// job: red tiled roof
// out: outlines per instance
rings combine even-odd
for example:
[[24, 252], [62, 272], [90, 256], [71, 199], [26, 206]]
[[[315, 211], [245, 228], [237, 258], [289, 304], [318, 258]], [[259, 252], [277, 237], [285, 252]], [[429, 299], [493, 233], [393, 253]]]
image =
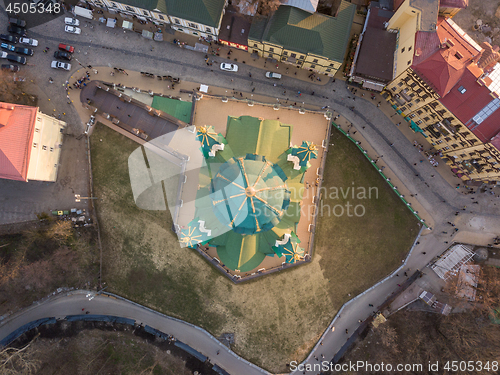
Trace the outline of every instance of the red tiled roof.
[[37, 111], [37, 107], [31, 107], [0, 102], [0, 178], [10, 179], [14, 180], [27, 181], [27, 176]]
[[[491, 91], [486, 86], [482, 86], [476, 82], [480, 74], [480, 70], [474, 65], [470, 65], [465, 71], [461, 79], [451, 90], [446, 96], [440, 99], [440, 102], [458, 118], [462, 123], [466, 124], [489, 103], [494, 99], [490, 94]], [[471, 131], [483, 142], [487, 142], [500, 131], [500, 111], [497, 110], [483, 121], [479, 126], [474, 123], [470, 126]], [[466, 92], [462, 95], [458, 89], [460, 87], [465, 88]]]
[[469, 0], [440, 0], [440, 7], [447, 8], [458, 8], [463, 9], [467, 8]]
[[417, 65], [424, 61], [427, 58], [439, 50], [441, 42], [438, 36], [437, 32], [418, 31], [415, 37], [415, 51], [413, 61], [413, 65]]
[[457, 52], [452, 49], [442, 49], [418, 65], [413, 67], [435, 90], [443, 98], [459, 80], [464, 72], [465, 68], [465, 63], [453, 55]]

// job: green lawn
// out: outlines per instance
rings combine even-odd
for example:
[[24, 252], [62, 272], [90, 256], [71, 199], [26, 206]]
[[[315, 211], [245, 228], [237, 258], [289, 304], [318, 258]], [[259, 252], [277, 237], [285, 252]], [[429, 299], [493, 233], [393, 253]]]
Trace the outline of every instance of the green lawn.
[[103, 251], [103, 279], [111, 291], [168, 314], [201, 326], [217, 336], [225, 332], [234, 332], [236, 339], [234, 350], [245, 358], [273, 372], [286, 372], [285, 364], [292, 360], [302, 360], [317, 340], [346, 299], [347, 293], [358, 293], [381, 278], [397, 266], [402, 256], [407, 252], [418, 229], [415, 220], [353, 145], [342, 139], [335, 139], [336, 145], [328, 159], [326, 184], [332, 186], [350, 186], [353, 179], [358, 186], [378, 186], [380, 199], [365, 202], [366, 216], [362, 218], [334, 217], [321, 217], [318, 224], [315, 255], [311, 263], [237, 285], [225, 278], [193, 250], [180, 248], [171, 229], [172, 221], [168, 212], [140, 210], [134, 203], [128, 173], [128, 156], [140, 145], [98, 123], [91, 140], [95, 195], [103, 200], [95, 201], [101, 228]]

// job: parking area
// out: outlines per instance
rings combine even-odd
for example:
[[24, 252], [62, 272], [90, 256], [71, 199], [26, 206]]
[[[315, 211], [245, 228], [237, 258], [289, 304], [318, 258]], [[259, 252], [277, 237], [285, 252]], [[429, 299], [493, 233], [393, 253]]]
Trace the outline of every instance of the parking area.
[[26, 182], [0, 179], [0, 225], [37, 219], [36, 214], [43, 212], [49, 213], [53, 210], [66, 210], [72, 208], [87, 208], [88, 201], [83, 199], [80, 203], [75, 203], [75, 194], [88, 197], [88, 168], [85, 137], [79, 140], [71, 136], [64, 137], [57, 182], [53, 183], [49, 182], [34, 181]]

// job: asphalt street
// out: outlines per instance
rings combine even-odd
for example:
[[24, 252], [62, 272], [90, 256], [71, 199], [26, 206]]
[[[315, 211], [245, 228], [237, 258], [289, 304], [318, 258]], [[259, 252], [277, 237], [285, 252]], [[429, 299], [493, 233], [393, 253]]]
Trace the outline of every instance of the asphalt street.
[[[119, 67], [127, 70], [146, 71], [157, 74], [178, 76], [182, 79], [249, 93], [254, 86], [255, 92], [282, 99], [283, 88], [290, 92], [302, 91], [301, 101], [321, 107], [326, 105], [353, 124], [356, 129], [376, 153], [371, 157], [383, 156], [384, 163], [399, 179], [401, 184], [408, 190], [418, 194], [418, 201], [433, 222], [432, 230], [423, 230], [419, 245], [415, 247], [402, 267], [423, 270], [431, 259], [444, 251], [453, 240], [485, 245], [491, 242], [492, 238], [500, 235], [500, 199], [486, 193], [478, 193], [474, 196], [480, 204], [471, 204], [471, 196], [462, 194], [440, 176], [432, 177], [436, 170], [427, 163], [418, 163], [421, 154], [382, 111], [370, 100], [359, 98], [355, 101], [348, 99], [350, 92], [342, 80], [324, 85], [316, 85], [312, 82], [305, 82], [284, 75], [277, 88], [264, 78], [263, 70], [239, 63], [240, 71], [236, 74], [219, 71], [216, 67], [207, 67], [202, 54], [183, 49], [168, 43], [158, 43], [147, 40], [134, 32], [106, 29], [104, 25], [93, 22], [93, 28], [85, 27], [86, 22], [82, 21], [82, 35], [64, 34], [61, 19], [30, 29], [30, 37], [40, 39], [40, 45], [29, 61], [30, 65], [26, 70], [33, 75], [41, 93], [41, 107], [56, 113], [65, 112], [75, 134], [83, 132], [83, 125], [71, 105], [67, 104], [62, 84], [75, 72], [56, 71], [49, 68], [51, 56], [40, 51], [47, 45], [52, 53], [61, 41], [76, 46], [76, 57], [83, 65]], [[336, 328], [327, 327], [324, 336], [305, 362], [317, 365], [315, 356], [329, 361], [347, 339], [346, 330], [353, 332], [361, 321], [374, 312], [370, 304], [382, 303], [396, 288], [401, 281], [396, 272], [367, 292], [349, 302], [331, 324]], [[203, 344], [194, 338], [191, 346], [212, 358], [220, 344], [210, 340]], [[234, 374], [248, 373], [238, 368], [231, 354], [216, 357], [224, 369], [232, 368]], [[112, 304], [118, 315], [139, 319], [140, 310]], [[459, 232], [453, 237], [441, 233], [449, 228], [448, 221], [456, 223]], [[110, 299], [105, 299], [98, 311], [107, 311]], [[20, 322], [14, 319], [9, 327], [21, 326]], [[36, 314], [37, 310], [33, 310], [33, 319], [43, 317]], [[49, 76], [55, 79], [53, 85], [48, 82]], [[4, 321], [0, 331], [7, 329]], [[77, 62], [73, 61], [73, 69], [77, 68]], [[218, 62], [228, 61], [218, 57]], [[296, 101], [300, 100], [293, 96], [290, 100]], [[335, 152], [334, 146], [330, 152]]]

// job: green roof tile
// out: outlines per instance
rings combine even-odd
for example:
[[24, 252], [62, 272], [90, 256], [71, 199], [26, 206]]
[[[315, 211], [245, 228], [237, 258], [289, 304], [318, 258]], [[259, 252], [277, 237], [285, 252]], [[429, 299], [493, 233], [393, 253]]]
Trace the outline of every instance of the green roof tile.
[[337, 17], [332, 17], [317, 13], [312, 14], [298, 8], [284, 5], [280, 6], [271, 18], [262, 38], [263, 41], [282, 46], [287, 49], [307, 54], [308, 53], [329, 58], [331, 60], [342, 62], [347, 48], [352, 23], [356, 9], [355, 5], [342, 0]]
[[221, 17], [225, 4], [225, 0], [164, 0], [166, 3], [169, 16], [177, 17], [209, 26], [215, 27], [219, 27]]

